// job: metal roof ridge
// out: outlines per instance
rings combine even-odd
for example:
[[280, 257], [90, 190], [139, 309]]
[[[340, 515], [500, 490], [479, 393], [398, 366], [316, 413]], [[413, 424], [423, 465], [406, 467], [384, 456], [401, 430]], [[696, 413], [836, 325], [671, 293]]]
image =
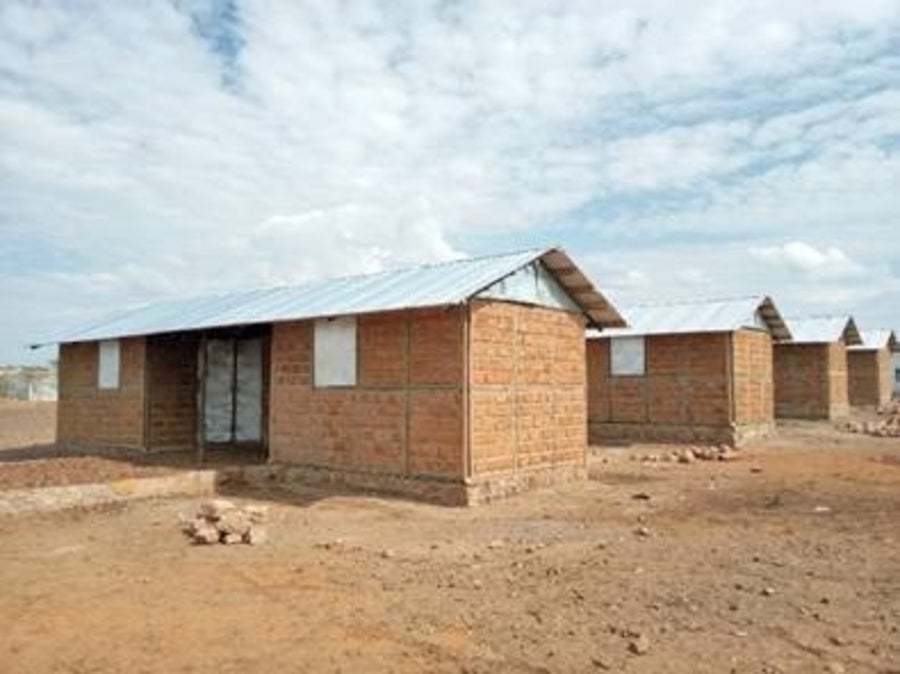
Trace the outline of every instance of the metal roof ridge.
[[123, 313], [164, 304], [234, 296], [244, 294], [311, 288], [319, 285], [366, 279], [421, 270], [482, 261], [507, 257], [511, 258], [528, 254], [538, 257], [553, 249], [553, 247], [546, 248], [525, 249], [503, 253], [498, 253], [402, 266], [370, 272], [321, 277], [299, 282], [284, 282], [229, 289], [224, 288], [178, 296], [139, 302], [114, 311]]
[[763, 300], [770, 296], [763, 293], [751, 294], [736, 296], [696, 299], [689, 299], [679, 300], [675, 299], [646, 302], [642, 302], [625, 305], [625, 308], [651, 308], [675, 306], [687, 305], [706, 304], [755, 300]]

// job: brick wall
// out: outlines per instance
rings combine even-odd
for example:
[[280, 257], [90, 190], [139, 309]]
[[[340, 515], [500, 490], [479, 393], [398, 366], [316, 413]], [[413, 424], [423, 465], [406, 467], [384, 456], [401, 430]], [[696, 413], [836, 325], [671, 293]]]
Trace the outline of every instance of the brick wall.
[[772, 424], [774, 419], [774, 394], [773, 345], [770, 335], [765, 332], [744, 329], [733, 333], [732, 341], [733, 351], [732, 363], [734, 408], [735, 422], [739, 424]]
[[846, 348], [841, 343], [819, 344], [788, 344], [775, 344], [774, 351], [775, 411], [778, 418], [832, 419], [847, 416], [849, 409], [847, 354]]
[[[592, 442], [615, 441], [736, 442], [757, 432], [767, 431], [772, 425], [772, 367], [771, 340], [767, 333], [751, 330], [742, 330], [732, 333], [717, 333], [647, 336], [645, 343], [646, 374], [642, 376], [610, 376], [610, 341], [605, 339], [589, 340], [587, 346], [589, 430]], [[744, 426], [743, 432], [734, 426]]]
[[147, 344], [147, 440], [148, 448], [186, 448], [195, 446], [197, 433], [197, 369], [199, 338], [184, 335], [177, 337], [147, 337]]
[[475, 301], [471, 307], [471, 420], [472, 470], [475, 475], [563, 466], [580, 466], [584, 464], [586, 447], [586, 426], [584, 321], [581, 316], [558, 310], [491, 301]]
[[59, 368], [59, 395], [57, 419], [57, 440], [61, 445], [112, 447], [140, 447], [144, 445], [144, 406], [145, 384], [144, 380], [145, 342], [143, 338], [121, 339], [120, 354], [120, 384], [118, 389], [99, 389], [97, 383], [99, 346], [97, 342], [60, 345]]
[[877, 407], [890, 401], [892, 396], [893, 380], [893, 368], [891, 354], [887, 348], [873, 350], [847, 350], [849, 403], [853, 406], [868, 406]]
[[458, 308], [443, 310], [383, 313], [358, 318], [358, 386], [342, 388], [314, 388], [313, 383], [313, 321], [274, 324], [272, 336], [269, 438], [271, 461], [351, 470], [406, 475], [461, 478], [463, 474], [463, 310]]
[[880, 391], [880, 404], [887, 404], [893, 399], [894, 393], [894, 383], [895, 379], [893, 354], [888, 348], [879, 350], [879, 369], [881, 373]]

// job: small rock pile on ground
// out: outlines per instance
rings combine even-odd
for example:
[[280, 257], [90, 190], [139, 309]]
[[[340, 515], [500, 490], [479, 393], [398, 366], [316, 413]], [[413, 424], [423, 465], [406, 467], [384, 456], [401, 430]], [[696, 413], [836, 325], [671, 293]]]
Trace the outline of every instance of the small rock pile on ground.
[[647, 454], [639, 457], [640, 461], [645, 463], [666, 462], [691, 463], [696, 460], [705, 461], [726, 461], [733, 460], [737, 454], [737, 449], [725, 444], [714, 446], [696, 446], [674, 449], [661, 454]]
[[893, 401], [877, 409], [880, 419], [876, 421], [849, 421], [845, 422], [841, 425], [841, 429], [848, 432], [865, 434], [878, 437], [900, 437], [900, 401]]
[[191, 518], [181, 516], [182, 531], [194, 544], [242, 544], [257, 545], [265, 541], [265, 531], [259, 525], [265, 521], [267, 513], [267, 506], [254, 505], [238, 506], [232, 502], [224, 499], [211, 499], [200, 504], [197, 514]]

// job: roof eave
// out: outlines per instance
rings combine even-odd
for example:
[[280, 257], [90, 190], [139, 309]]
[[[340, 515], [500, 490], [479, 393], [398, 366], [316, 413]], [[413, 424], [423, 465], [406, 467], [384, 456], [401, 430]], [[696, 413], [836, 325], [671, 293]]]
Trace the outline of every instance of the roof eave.
[[789, 327], [770, 296], [764, 296], [758, 307], [758, 311], [765, 322], [773, 339], [778, 342], [789, 341], [793, 338]]
[[545, 267], [553, 273], [557, 280], [565, 289], [582, 310], [588, 319], [590, 325], [601, 330], [605, 328], [622, 328], [627, 327], [626, 321], [604, 295], [600, 292], [563, 249], [554, 247], [537, 256]]

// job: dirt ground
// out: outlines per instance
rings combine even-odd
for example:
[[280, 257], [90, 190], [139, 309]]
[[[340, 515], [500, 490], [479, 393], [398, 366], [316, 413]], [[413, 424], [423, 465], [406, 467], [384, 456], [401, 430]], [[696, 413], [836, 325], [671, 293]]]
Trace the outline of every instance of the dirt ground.
[[[100, 452], [89, 450], [82, 452], [58, 447], [54, 444], [56, 409], [56, 402], [25, 402], [0, 398], [0, 490], [92, 483], [167, 474], [184, 468], [195, 468], [201, 465], [194, 451], [146, 453], [139, 450], [110, 449]], [[206, 466], [257, 463], [261, 459], [255, 451], [239, 449], [208, 450], [203, 462]]]
[[785, 427], [779, 437], [728, 462], [646, 463], [631, 458], [654, 448], [592, 450], [589, 481], [544, 490], [474, 509], [451, 509], [385, 498], [318, 491], [234, 491], [234, 500], [269, 504], [268, 542], [260, 546], [190, 546], [179, 533], [178, 514], [195, 511], [198, 500], [149, 501], [101, 511], [0, 519], [0, 671], [7, 672], [742, 672], [900, 672], [900, 440], [844, 435], [812, 423]]
[[20, 448], [50, 444], [54, 442], [56, 418], [56, 402], [24, 402], [0, 397], [0, 450], [12, 448]]

